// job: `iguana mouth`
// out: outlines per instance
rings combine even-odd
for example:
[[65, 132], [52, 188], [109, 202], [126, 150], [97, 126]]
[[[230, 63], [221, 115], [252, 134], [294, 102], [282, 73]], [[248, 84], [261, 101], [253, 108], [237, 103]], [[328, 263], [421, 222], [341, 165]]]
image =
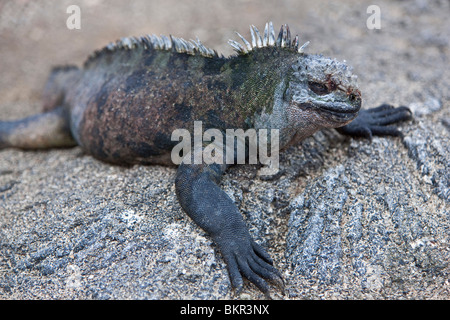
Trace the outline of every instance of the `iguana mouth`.
[[330, 115], [335, 121], [348, 121], [356, 117], [360, 109], [361, 105], [361, 98], [355, 98], [358, 100], [351, 104], [340, 102], [336, 102], [323, 104], [317, 105], [319, 104], [307, 103], [294, 103], [295, 106], [299, 108], [304, 110], [306, 109], [315, 110], [317, 113], [322, 114]]
[[318, 106], [317, 108], [322, 110], [327, 111], [336, 115], [347, 115], [356, 114], [360, 109], [361, 105], [361, 101], [359, 98], [358, 101], [353, 104], [344, 103], [336, 102], [330, 104], [326, 104]]

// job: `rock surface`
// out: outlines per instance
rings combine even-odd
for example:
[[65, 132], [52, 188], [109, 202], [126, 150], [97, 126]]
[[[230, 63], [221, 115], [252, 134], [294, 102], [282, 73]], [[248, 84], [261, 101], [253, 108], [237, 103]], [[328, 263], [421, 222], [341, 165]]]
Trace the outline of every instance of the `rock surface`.
[[[39, 111], [39, 94], [49, 70], [53, 64], [81, 63], [90, 52], [122, 36], [161, 33], [191, 38], [198, 36], [205, 44], [227, 54], [232, 52], [225, 42], [236, 30], [243, 34], [250, 23], [261, 27], [269, 18], [276, 25], [288, 22], [293, 32], [299, 31], [302, 39], [311, 41], [309, 51], [348, 60], [358, 75], [365, 108], [387, 102], [409, 106], [414, 112], [415, 120], [401, 125], [405, 139], [376, 137], [371, 141], [344, 138], [329, 129], [319, 133], [281, 155], [281, 174], [267, 179], [260, 176], [258, 167], [248, 165], [232, 168], [223, 181], [223, 187], [240, 208], [255, 239], [268, 250], [286, 280], [285, 296], [273, 288], [272, 298], [280, 299], [450, 299], [450, 111], [449, 38], [448, 1], [377, 1], [381, 11], [381, 30], [371, 30], [366, 27], [368, 1], [349, 1], [344, 4], [325, 1], [285, 1], [280, 5], [259, 1], [189, 2], [163, 2], [135, 1], [131, 4], [117, 1], [80, 1], [82, 16], [81, 30], [69, 30], [64, 26], [70, 1], [0, 2], [0, 119], [18, 118]], [[0, 153], [0, 299], [178, 299], [265, 298], [253, 285], [247, 284], [239, 297], [231, 290], [224, 262], [210, 238], [187, 218], [176, 200], [173, 186], [175, 169], [157, 166], [123, 168], [99, 162], [75, 149], [29, 152], [3, 149]]]

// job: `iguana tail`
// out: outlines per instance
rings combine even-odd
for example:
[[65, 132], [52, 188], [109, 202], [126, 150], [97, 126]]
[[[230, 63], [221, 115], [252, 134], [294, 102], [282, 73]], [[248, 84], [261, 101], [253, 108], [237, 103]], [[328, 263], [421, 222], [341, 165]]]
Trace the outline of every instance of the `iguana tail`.
[[38, 114], [21, 119], [12, 121], [0, 121], [0, 149], [11, 147], [23, 149], [42, 149], [60, 147], [68, 147], [76, 145], [75, 141], [71, 135], [69, 121], [69, 112], [64, 106], [64, 95], [66, 87], [73, 84], [73, 79], [78, 76], [79, 70], [76, 66], [55, 67], [51, 73], [45, 86], [43, 93], [43, 113]]
[[49, 111], [18, 120], [10, 121], [0, 121], [0, 149], [10, 147], [24, 149], [42, 149], [62, 147], [68, 147], [76, 145], [75, 141], [71, 135], [68, 118], [65, 114], [65, 109], [61, 106]]

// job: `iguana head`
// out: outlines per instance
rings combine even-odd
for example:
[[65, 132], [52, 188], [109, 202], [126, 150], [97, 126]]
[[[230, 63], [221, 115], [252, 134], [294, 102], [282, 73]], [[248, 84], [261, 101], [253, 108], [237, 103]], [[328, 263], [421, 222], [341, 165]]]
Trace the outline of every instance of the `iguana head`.
[[289, 103], [291, 116], [298, 116], [303, 118], [307, 115], [310, 121], [314, 122], [323, 127], [339, 127], [344, 125], [353, 120], [356, 116], [361, 106], [361, 95], [356, 82], [356, 77], [345, 63], [317, 55], [302, 55], [298, 59], [292, 66], [292, 73], [289, 78], [290, 80], [284, 95], [285, 101]]
[[[282, 142], [285, 146], [304, 138], [323, 128], [335, 128], [343, 126], [350, 122], [356, 117], [361, 106], [361, 95], [357, 86], [356, 77], [345, 63], [318, 55], [305, 54], [304, 50], [308, 42], [300, 47], [298, 35], [291, 39], [289, 27], [285, 24], [281, 28], [276, 39], [273, 26], [271, 22], [266, 24], [263, 36], [253, 24], [250, 28], [252, 38], [251, 43], [238, 33], [244, 45], [232, 40], [228, 41], [241, 56], [254, 56], [256, 60], [271, 59], [271, 65], [267, 68], [280, 70], [279, 80], [274, 91], [273, 105], [256, 116], [254, 125], [258, 128], [277, 128], [281, 130], [280, 134]], [[266, 75], [260, 71], [262, 63], [257, 67], [257, 74]], [[264, 94], [266, 88], [259, 90], [260, 94]]]

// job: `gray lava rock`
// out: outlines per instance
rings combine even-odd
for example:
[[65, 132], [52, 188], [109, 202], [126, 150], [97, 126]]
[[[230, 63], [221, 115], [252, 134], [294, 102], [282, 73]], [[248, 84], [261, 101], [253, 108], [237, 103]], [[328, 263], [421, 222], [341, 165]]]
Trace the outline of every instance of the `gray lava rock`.
[[[395, 142], [381, 138], [374, 138], [371, 145], [353, 140], [349, 150], [349, 158], [342, 164], [328, 169], [290, 203], [291, 212], [287, 242], [286, 257], [293, 269], [294, 277], [303, 277], [307, 280], [322, 286], [339, 286], [341, 297], [345, 296], [341, 288], [352, 288], [352, 294], [369, 297], [375, 292], [387, 297], [425, 298], [430, 290], [439, 290], [448, 284], [450, 253], [448, 249], [450, 211], [447, 196], [449, 189], [442, 181], [448, 182], [448, 158], [450, 153], [439, 144], [440, 139], [433, 134], [428, 136], [442, 153], [425, 152], [421, 141], [410, 137], [427, 134], [420, 129], [416, 129], [405, 138], [407, 147], [422, 150], [420, 158], [412, 154], [413, 160], [420, 161], [422, 167], [428, 169], [417, 172], [415, 166], [408, 165], [402, 156], [402, 146]], [[440, 178], [429, 181], [428, 174]], [[435, 193], [429, 191], [438, 189]]]

